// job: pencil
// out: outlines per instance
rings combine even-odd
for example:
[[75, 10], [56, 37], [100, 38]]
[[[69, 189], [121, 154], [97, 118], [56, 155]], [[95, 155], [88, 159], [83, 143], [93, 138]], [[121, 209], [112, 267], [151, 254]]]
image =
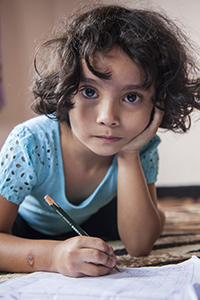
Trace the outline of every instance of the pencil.
[[88, 236], [88, 234], [72, 219], [57, 203], [48, 195], [47, 195], [44, 197], [47, 203], [63, 218], [68, 224], [78, 235], [83, 236]]
[[[68, 224], [78, 235], [83, 236], [89, 236], [72, 218], [52, 199], [49, 195], [48, 195], [47, 194], [44, 198], [45, 200], [49, 205], [52, 208], [65, 220]], [[120, 271], [115, 264], [114, 269], [116, 269], [119, 273]]]

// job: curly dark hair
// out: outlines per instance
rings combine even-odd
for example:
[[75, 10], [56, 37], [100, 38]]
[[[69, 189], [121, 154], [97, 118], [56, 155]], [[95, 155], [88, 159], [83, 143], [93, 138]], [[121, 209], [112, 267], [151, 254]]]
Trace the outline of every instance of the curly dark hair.
[[141, 66], [145, 74], [144, 86], [148, 89], [154, 83], [156, 92], [153, 101], [154, 105], [165, 111], [164, 118], [160, 127], [176, 131], [186, 132], [190, 126], [190, 114], [194, 109], [200, 109], [200, 79], [198, 75], [199, 70], [194, 60], [189, 51], [190, 45], [182, 31], [177, 27], [175, 23], [162, 14], [154, 11], [149, 11], [138, 9], [131, 9], [119, 6], [111, 5], [102, 5], [78, 15], [68, 21], [62, 28], [54, 32], [54, 37], [43, 43], [36, 54], [34, 63], [37, 75], [32, 90], [35, 96], [35, 100], [32, 106], [33, 110], [39, 114], [53, 115], [60, 122], [66, 121], [69, 125], [68, 111], [73, 108], [73, 98], [78, 91], [81, 73], [80, 66], [80, 56], [84, 58], [89, 69], [92, 73], [100, 78], [109, 80], [110, 74], [100, 72], [93, 67], [90, 62], [91, 55], [98, 51], [105, 53], [110, 51], [116, 46], [120, 47], [134, 62]]

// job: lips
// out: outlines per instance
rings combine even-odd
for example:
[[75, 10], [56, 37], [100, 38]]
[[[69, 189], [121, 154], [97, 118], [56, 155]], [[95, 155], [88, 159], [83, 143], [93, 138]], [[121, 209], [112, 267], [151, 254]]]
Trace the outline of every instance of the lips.
[[120, 139], [121, 141], [121, 137], [111, 136], [102, 135], [100, 136], [94, 136], [97, 138], [106, 143], [114, 143], [119, 141]]

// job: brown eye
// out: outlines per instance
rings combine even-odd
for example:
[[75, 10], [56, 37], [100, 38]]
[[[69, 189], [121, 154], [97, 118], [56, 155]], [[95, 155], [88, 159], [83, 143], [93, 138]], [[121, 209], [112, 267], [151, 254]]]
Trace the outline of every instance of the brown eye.
[[84, 88], [82, 91], [83, 95], [88, 98], [93, 98], [97, 97], [97, 94], [95, 90], [91, 88]]
[[139, 95], [134, 93], [131, 93], [127, 95], [124, 97], [124, 100], [130, 103], [134, 103], [140, 100], [141, 99], [141, 95], [140, 97]]

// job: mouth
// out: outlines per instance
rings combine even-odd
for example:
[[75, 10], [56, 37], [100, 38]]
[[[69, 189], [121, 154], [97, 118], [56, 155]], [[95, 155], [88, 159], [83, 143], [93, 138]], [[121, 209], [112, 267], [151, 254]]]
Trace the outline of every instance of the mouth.
[[106, 143], [114, 143], [119, 141], [120, 139], [121, 141], [121, 137], [111, 136], [101, 135], [99, 136], [95, 136], [96, 138]]

